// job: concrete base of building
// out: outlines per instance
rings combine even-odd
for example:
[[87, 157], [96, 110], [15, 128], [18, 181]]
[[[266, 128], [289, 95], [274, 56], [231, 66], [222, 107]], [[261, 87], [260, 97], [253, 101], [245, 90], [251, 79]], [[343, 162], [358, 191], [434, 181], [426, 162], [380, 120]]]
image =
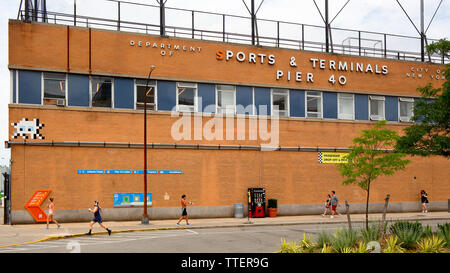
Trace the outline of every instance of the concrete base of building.
[[[235, 210], [234, 206], [216, 206], [214, 207], [188, 207], [188, 214], [190, 219], [201, 218], [227, 218], [234, 217]], [[104, 221], [140, 221], [143, 213], [143, 208], [106, 208], [102, 210], [102, 217]], [[279, 205], [277, 216], [307, 215], [322, 214], [324, 211], [324, 206], [320, 204], [295, 204], [291, 205]], [[77, 210], [57, 210], [55, 214], [55, 219], [59, 222], [88, 222], [92, 220], [93, 216], [87, 209]], [[177, 207], [153, 207], [148, 209], [148, 213], [150, 220], [178, 219], [181, 215], [181, 208]], [[421, 204], [417, 202], [399, 202], [395, 203], [390, 203], [388, 207], [388, 213], [417, 212], [422, 212]], [[32, 216], [25, 210], [14, 210], [11, 212], [12, 220], [12, 224], [27, 224], [36, 223]], [[427, 205], [428, 211], [448, 211], [448, 201], [442, 202], [431, 202]], [[350, 204], [349, 211], [352, 214], [365, 214], [365, 203], [357, 203], [355, 204]], [[383, 213], [384, 203], [371, 203], [369, 206], [369, 213]], [[337, 210], [344, 215], [345, 212], [345, 205], [341, 204]], [[248, 206], [244, 206], [244, 217], [247, 217]]]

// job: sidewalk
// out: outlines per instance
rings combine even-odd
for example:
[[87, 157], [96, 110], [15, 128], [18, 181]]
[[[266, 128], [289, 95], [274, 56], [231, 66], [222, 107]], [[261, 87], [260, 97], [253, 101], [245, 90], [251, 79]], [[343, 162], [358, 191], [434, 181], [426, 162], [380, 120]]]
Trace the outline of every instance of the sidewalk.
[[[0, 247], [8, 245], [25, 244], [34, 242], [59, 239], [79, 236], [83, 236], [88, 231], [89, 223], [62, 223], [60, 229], [57, 229], [55, 224], [51, 224], [48, 230], [45, 228], [46, 224], [13, 225], [0, 225]], [[338, 216], [333, 219], [319, 215], [304, 215], [302, 216], [280, 216], [272, 218], [251, 218], [252, 225], [247, 223], [247, 218], [221, 218], [191, 219], [189, 229], [231, 227], [241, 227], [300, 224], [318, 224], [347, 223], [347, 215]], [[153, 230], [176, 229], [185, 229], [185, 221], [181, 221], [182, 227], [176, 227], [176, 219], [169, 220], [151, 220], [149, 225], [143, 225], [138, 221], [116, 222], [103, 222], [106, 226], [112, 229], [113, 233], [126, 232]], [[438, 220], [444, 222], [450, 222], [450, 213], [446, 212], [432, 212], [424, 214], [419, 212], [414, 212], [410, 213], [389, 213], [385, 216], [387, 221], [397, 221], [401, 220], [416, 221], [423, 221]], [[361, 223], [365, 222], [365, 214], [351, 214], [352, 224]], [[105, 234], [107, 233], [95, 223], [93, 230], [93, 234]], [[369, 214], [369, 221], [376, 221], [381, 220], [382, 214]]]

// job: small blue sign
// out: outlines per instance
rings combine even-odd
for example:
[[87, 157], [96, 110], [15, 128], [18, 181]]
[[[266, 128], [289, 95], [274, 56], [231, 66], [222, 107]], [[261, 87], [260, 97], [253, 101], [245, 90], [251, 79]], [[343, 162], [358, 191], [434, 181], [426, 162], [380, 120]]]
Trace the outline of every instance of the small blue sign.
[[130, 174], [132, 173], [131, 170], [106, 170], [106, 174]]
[[103, 174], [106, 172], [103, 170], [78, 170], [77, 173], [80, 174]]
[[[144, 170], [133, 170], [133, 174], [144, 174]], [[157, 170], [147, 170], [147, 174], [157, 174]]]
[[161, 170], [157, 173], [162, 174], [182, 174], [182, 171], [180, 170]]
[[[144, 170], [94, 170], [77, 170], [77, 174], [144, 174]], [[147, 174], [181, 174], [184, 172], [181, 170], [158, 170], [160, 171], [154, 170], [147, 170]]]
[[[144, 194], [142, 193], [114, 193], [114, 206], [117, 207], [126, 207], [143, 206], [144, 200], [143, 198]], [[152, 206], [152, 193], [147, 193], [147, 204], [148, 206]]]

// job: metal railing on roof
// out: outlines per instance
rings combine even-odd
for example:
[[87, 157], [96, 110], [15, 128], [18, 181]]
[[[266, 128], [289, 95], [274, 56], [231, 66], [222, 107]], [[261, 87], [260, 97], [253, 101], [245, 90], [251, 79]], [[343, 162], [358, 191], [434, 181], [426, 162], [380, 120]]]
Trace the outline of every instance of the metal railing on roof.
[[[115, 19], [89, 16], [79, 14], [75, 5], [72, 13], [47, 11], [45, 13], [40, 11], [34, 13], [34, 20], [50, 23], [79, 26], [122, 31], [136, 32], [154, 35], [160, 35], [162, 26], [166, 36], [214, 41], [227, 43], [252, 44], [252, 37], [250, 31], [246, 31], [244, 26], [239, 27], [242, 31], [229, 31], [228, 29], [243, 23], [242, 19], [250, 25], [251, 17], [192, 10], [177, 8], [165, 7], [166, 11], [177, 12], [177, 19], [188, 17], [192, 23], [188, 26], [179, 24], [175, 21], [166, 24], [148, 23], [136, 21], [124, 20], [121, 11], [125, 5], [143, 7], [153, 9], [159, 18], [160, 6], [123, 1], [111, 0], [103, 0], [109, 2], [117, 3], [117, 15]], [[420, 37], [338, 28], [332, 28], [333, 40], [331, 44], [332, 52], [336, 54], [351, 55], [411, 61], [421, 61], [421, 51], [412, 49], [407, 50], [401, 49], [412, 45], [420, 46]], [[321, 52], [325, 52], [325, 44], [322, 36], [325, 27], [313, 25], [265, 19], [257, 19], [259, 24], [269, 25], [268, 28], [275, 26], [275, 33], [257, 35], [257, 46], [263, 46], [285, 48]], [[220, 30], [215, 29], [209, 24], [200, 25], [196, 19], [199, 16], [221, 17], [221, 26]], [[429, 57], [428, 61], [434, 63], [449, 63], [448, 57], [433, 54]], [[20, 9], [17, 19], [26, 20], [25, 11]], [[438, 40], [432, 39], [427, 39], [431, 42]]]

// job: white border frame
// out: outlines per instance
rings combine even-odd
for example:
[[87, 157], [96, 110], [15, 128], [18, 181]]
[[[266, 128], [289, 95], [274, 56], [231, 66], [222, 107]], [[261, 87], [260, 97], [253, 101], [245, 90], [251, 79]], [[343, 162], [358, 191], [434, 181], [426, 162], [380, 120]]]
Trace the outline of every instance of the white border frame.
[[14, 101], [14, 71], [12, 70], [10, 70], [10, 104], [16, 103]]
[[[337, 93], [337, 119], [340, 120], [355, 120], [355, 107], [356, 109], [355, 94], [353, 93], [339, 93], [341, 92]], [[339, 108], [340, 104], [339, 101], [340, 95], [350, 95], [352, 96], [353, 104], [352, 118], [348, 119], [349, 118], [344, 118], [340, 117]]]
[[[414, 98], [400, 97], [398, 97], [398, 122], [412, 122], [411, 119], [414, 115], [414, 102], [415, 102]], [[411, 115], [408, 120], [402, 120], [400, 114], [400, 103], [402, 102], [408, 102], [413, 103], [412, 112], [411, 110]]]
[[[272, 117], [274, 113], [273, 104], [273, 97], [274, 89], [278, 90], [282, 90], [286, 92], [287, 95], [286, 110], [281, 110], [287, 112], [287, 114], [286, 116], [282, 116], [278, 115], [278, 117], [286, 118], [290, 117], [290, 89], [284, 88], [270, 88], [270, 98], [271, 114], [270, 116]], [[276, 94], [279, 91], [275, 91]]]
[[[137, 86], [136, 81], [139, 80], [148, 80], [146, 79], [140, 79], [135, 78], [134, 80], [133, 78], [134, 92], [134, 105], [133, 109], [136, 110], [142, 110], [143, 112], [143, 109], [137, 109]], [[154, 94], [155, 98], [154, 99], [154, 110], [148, 110], [151, 111], [158, 111], [158, 102], [157, 95], [158, 90], [157, 85], [158, 87], [158, 81], [156, 80], [149, 80], [155, 82], [154, 89]], [[150, 84], [149, 86], [151, 86]]]
[[[307, 90], [305, 90], [305, 118], [323, 118], [323, 91]], [[320, 103], [321, 108], [320, 115], [319, 117], [308, 117], [307, 104], [308, 92], [319, 92], [320, 94], [320, 98], [321, 102]], [[319, 97], [317, 96], [312, 96], [315, 97]]]
[[215, 104], [215, 113], [218, 114], [226, 115], [230, 115], [230, 113], [218, 113], [218, 108], [219, 110], [218, 103], [218, 91], [219, 93], [218, 87], [219, 85], [226, 86], [230, 86], [234, 87], [234, 89], [233, 91], [229, 90], [222, 90], [220, 91], [229, 92], [233, 92], [233, 96], [234, 102], [233, 100], [234, 110], [232, 114], [232, 115], [236, 115], [236, 85], [218, 84], [216, 84], [215, 87], [215, 97], [216, 95]]
[[[369, 120], [379, 121], [380, 120], [386, 120], [386, 116], [385, 103], [386, 103], [385, 96], [371, 95], [369, 95], [368, 100], [368, 104]], [[382, 101], [383, 111], [383, 116], [381, 117], [376, 117], [372, 118], [371, 111], [371, 102], [372, 98], [374, 100]]]
[[14, 102], [18, 104], [19, 102], [19, 71], [17, 70], [15, 70], [16, 74], [16, 91], [15, 89], [16, 95], [16, 102]]
[[[180, 112], [197, 113], [198, 111], [198, 83], [192, 82], [176, 82], [176, 112]], [[180, 111], [178, 97], [178, 91], [180, 83], [181, 85], [186, 84], [188, 84], [195, 85], [194, 104], [194, 111]], [[190, 87], [186, 86], [188, 88], [192, 88], [194, 87]]]
[[42, 71], [41, 74], [41, 105], [45, 105], [44, 102], [44, 86], [45, 88], [44, 79], [44, 74], [46, 73], [63, 74], [65, 75], [65, 105], [63, 106], [68, 106], [68, 74], [66, 73], [52, 72], [48, 72]]
[[255, 103], [255, 87], [251, 87], [252, 89], [252, 113], [249, 115], [253, 116], [257, 116], [257, 111]]

